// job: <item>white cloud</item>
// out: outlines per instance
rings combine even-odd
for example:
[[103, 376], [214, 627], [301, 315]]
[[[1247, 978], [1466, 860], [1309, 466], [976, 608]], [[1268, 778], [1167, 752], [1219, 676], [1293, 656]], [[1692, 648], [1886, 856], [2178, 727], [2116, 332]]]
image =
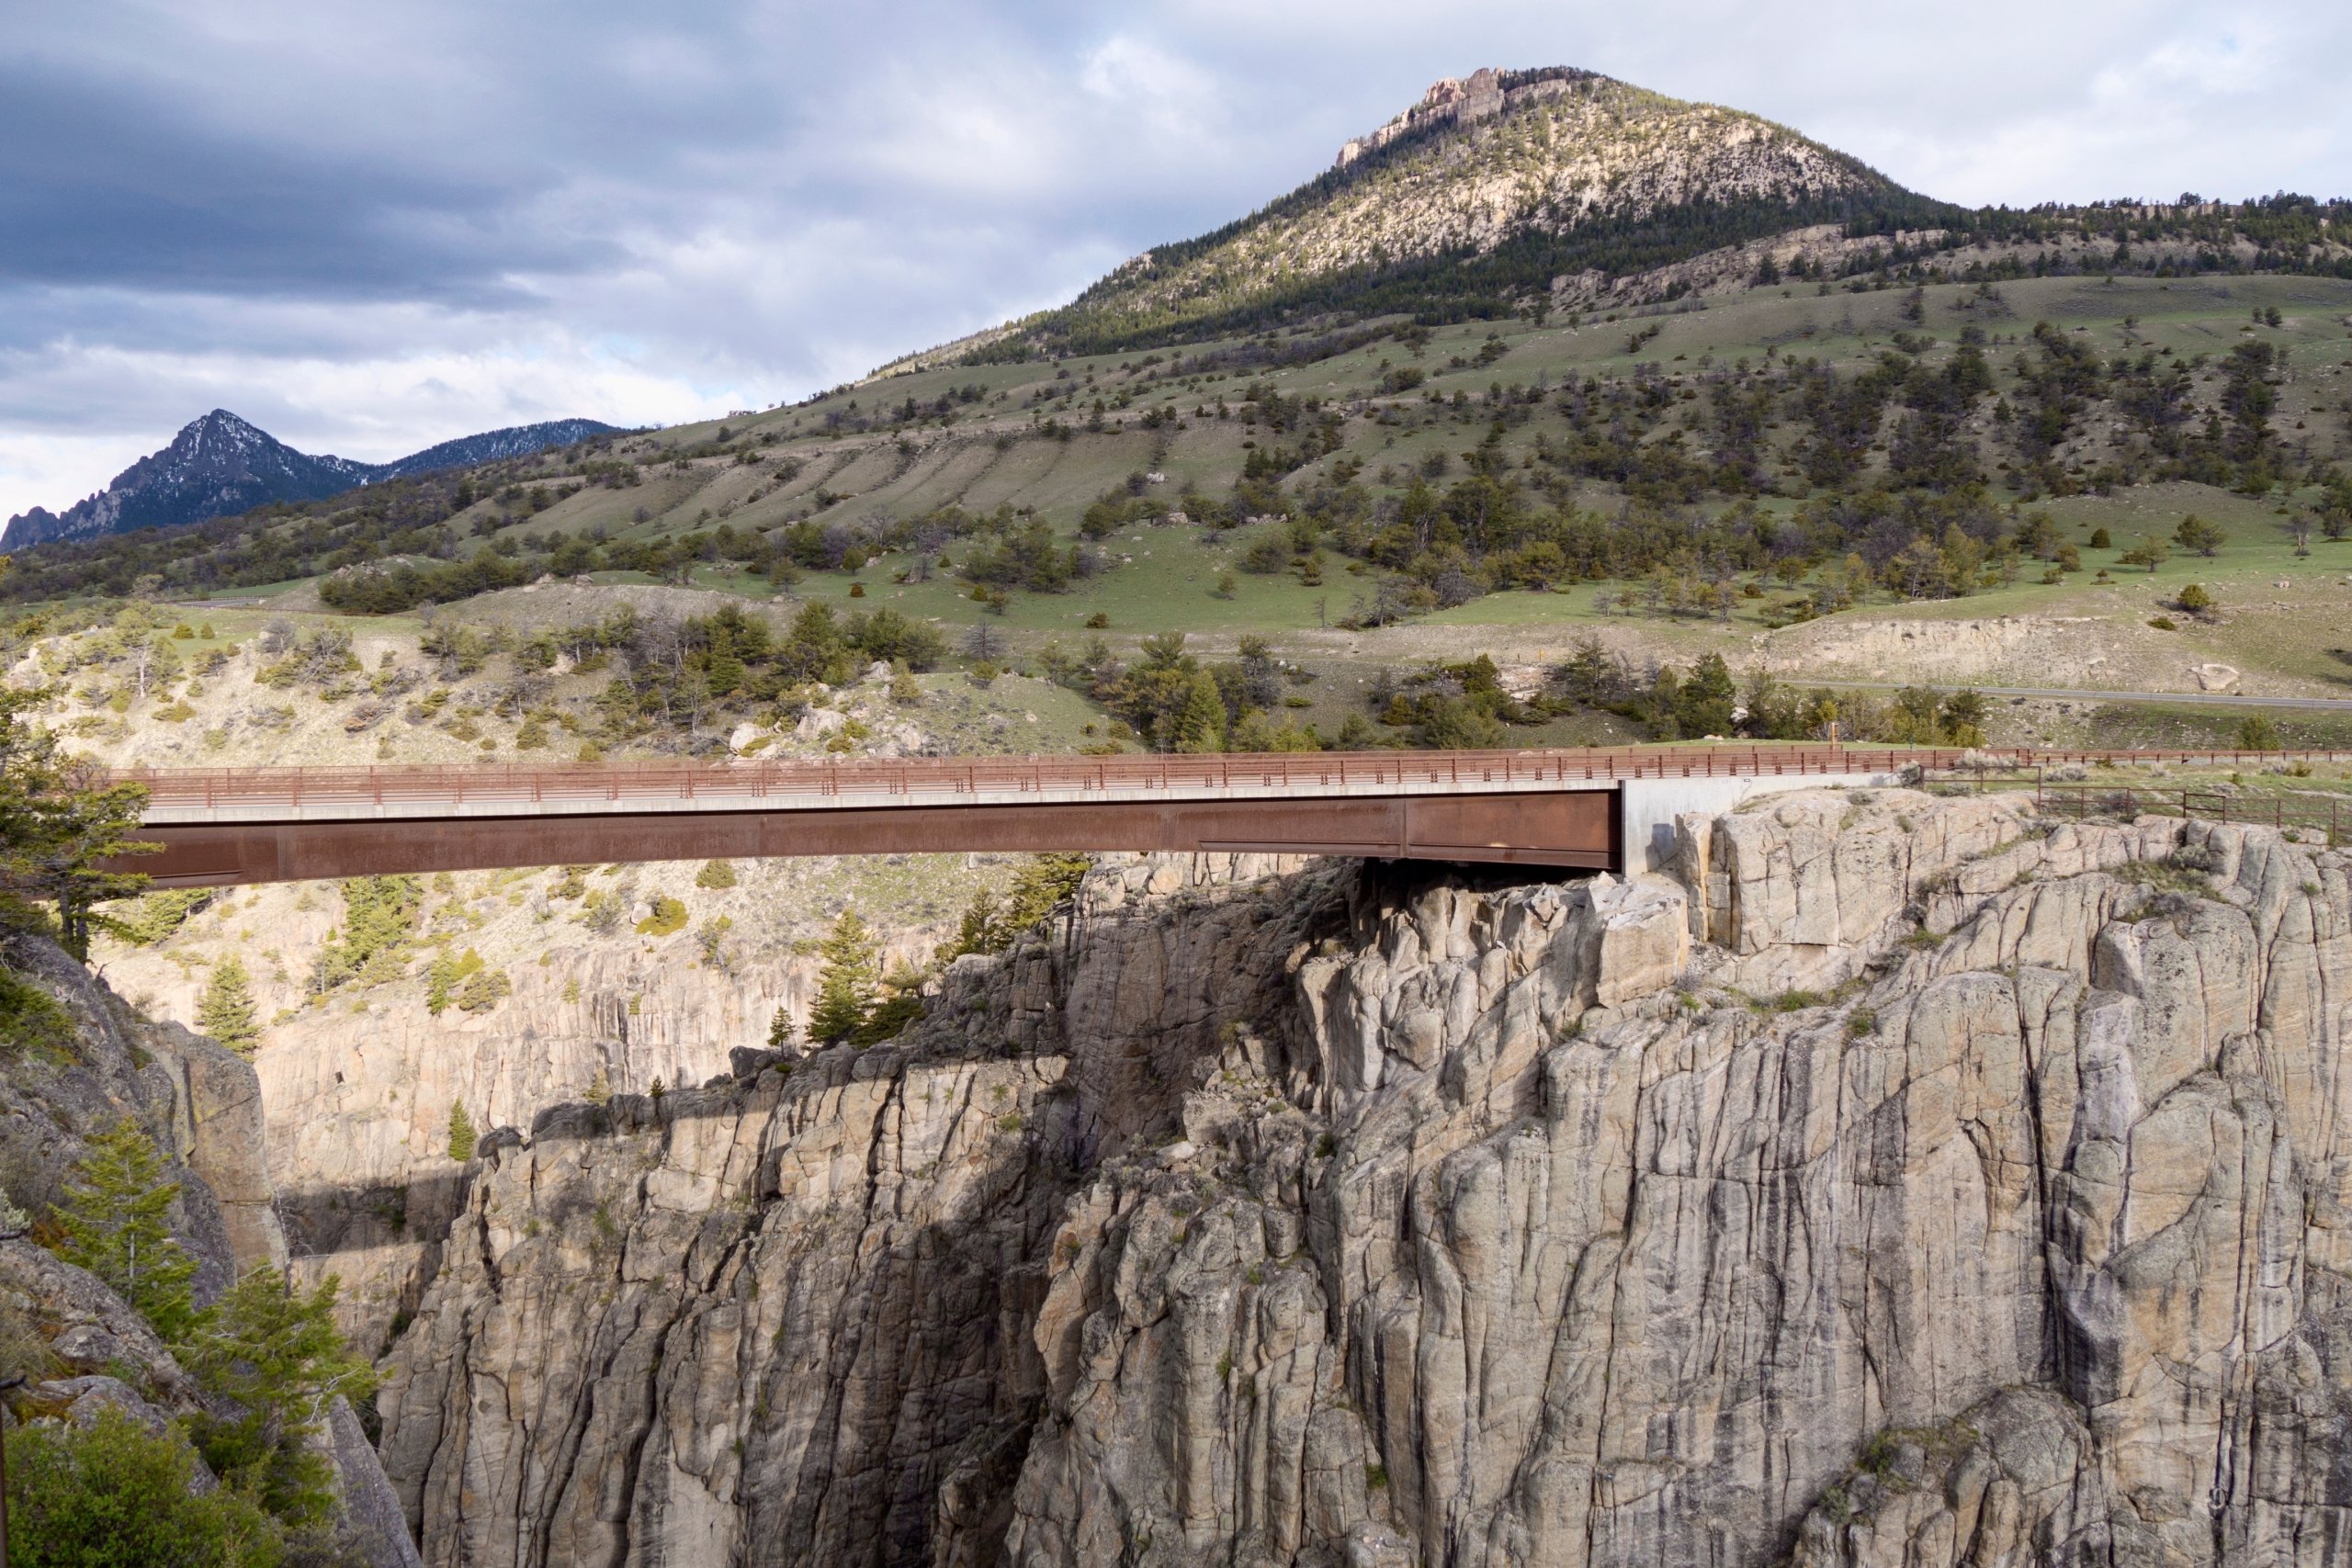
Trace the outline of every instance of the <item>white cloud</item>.
[[155, 446], [143, 433], [121, 432], [94, 434], [10, 432], [0, 428], [0, 515], [12, 515], [38, 503], [60, 512], [97, 490]]
[[1114, 114], [1132, 117], [1146, 125], [1153, 136], [1188, 145], [1195, 155], [1210, 153], [1224, 138], [1225, 96], [1219, 82], [1209, 73], [1179, 55], [1139, 38], [1123, 33], [1106, 40], [1087, 55], [1079, 77], [1082, 87]]

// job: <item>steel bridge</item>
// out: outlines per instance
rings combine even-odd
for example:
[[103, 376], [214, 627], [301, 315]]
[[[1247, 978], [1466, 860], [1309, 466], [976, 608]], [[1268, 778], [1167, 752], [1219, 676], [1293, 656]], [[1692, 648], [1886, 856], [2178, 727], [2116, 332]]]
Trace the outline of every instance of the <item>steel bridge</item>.
[[[1986, 753], [1781, 745], [1498, 751], [1033, 757], [608, 764], [128, 770], [107, 775], [149, 790], [144, 835], [164, 850], [118, 863], [170, 887], [574, 863], [901, 852], [1105, 850], [1266, 852], [1623, 871], [1656, 862], [1653, 840], [1677, 810], [1727, 807], [1748, 795], [1815, 784], [1884, 782], [1908, 768], [1948, 768], [1985, 760]], [[2246, 753], [2001, 753], [2005, 766], [2101, 759], [2228, 761]]]

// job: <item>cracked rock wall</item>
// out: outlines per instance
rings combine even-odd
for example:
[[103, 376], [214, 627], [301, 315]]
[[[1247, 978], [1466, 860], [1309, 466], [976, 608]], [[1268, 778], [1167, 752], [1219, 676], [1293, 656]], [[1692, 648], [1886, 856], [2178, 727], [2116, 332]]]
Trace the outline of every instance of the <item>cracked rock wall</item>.
[[2174, 822], [2051, 827], [2017, 798], [1955, 800], [1885, 791], [1792, 795], [1682, 826], [1676, 877], [1531, 886], [1407, 871], [1125, 865], [1096, 875], [1076, 917], [1000, 964], [960, 965], [932, 1021], [900, 1042], [714, 1090], [560, 1114], [490, 1154], [383, 1398], [386, 1464], [434, 1562], [1475, 1564], [2338, 1563], [2352, 1560], [2352, 1347], [2341, 1091], [2352, 947], [2346, 859], [2261, 830]]

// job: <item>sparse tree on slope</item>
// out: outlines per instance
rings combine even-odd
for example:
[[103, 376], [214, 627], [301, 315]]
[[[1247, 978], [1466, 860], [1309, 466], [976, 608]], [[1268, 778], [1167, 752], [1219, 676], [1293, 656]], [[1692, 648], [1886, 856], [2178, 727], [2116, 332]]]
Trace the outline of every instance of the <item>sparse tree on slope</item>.
[[1223, 750], [1227, 715], [1225, 704], [1214, 676], [1204, 669], [1194, 675], [1177, 722], [1173, 750], [1182, 753], [1212, 753]]
[[98, 863], [119, 855], [153, 852], [162, 846], [136, 839], [147, 796], [144, 788], [131, 784], [95, 787], [60, 755], [54, 736], [30, 719], [51, 698], [47, 691], [0, 687], [0, 923], [33, 930], [46, 925], [40, 905], [54, 908], [60, 942], [78, 959], [85, 959], [96, 903], [136, 895], [147, 885], [145, 876], [101, 870]]

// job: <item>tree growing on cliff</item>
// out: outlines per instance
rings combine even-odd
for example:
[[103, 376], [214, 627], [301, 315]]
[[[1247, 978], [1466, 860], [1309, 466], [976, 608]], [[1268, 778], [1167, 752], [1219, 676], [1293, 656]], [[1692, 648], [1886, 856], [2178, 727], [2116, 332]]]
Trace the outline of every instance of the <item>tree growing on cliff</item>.
[[231, 954], [215, 964], [209, 982], [198, 1001], [197, 1017], [201, 1031], [229, 1049], [249, 1056], [258, 1043], [258, 1026], [247, 973], [237, 956]]
[[367, 984], [380, 984], [399, 977], [404, 971], [408, 946], [422, 909], [423, 888], [417, 876], [394, 874], [347, 879], [341, 886], [346, 914], [338, 938], [334, 932], [322, 950], [317, 963], [316, 989], [325, 991], [356, 978]]
[[176, 1431], [153, 1432], [119, 1408], [106, 1407], [87, 1427], [52, 1423], [20, 1425], [6, 1436], [11, 1560], [19, 1568], [61, 1568], [88, 1564], [168, 1563], [183, 1568], [232, 1568], [278, 1562], [282, 1545], [278, 1528], [252, 1497], [228, 1486], [198, 1491], [195, 1453]]
[[147, 798], [145, 788], [133, 784], [100, 785], [60, 754], [56, 739], [46, 728], [29, 720], [51, 699], [48, 690], [0, 687], [0, 923], [21, 929], [47, 929], [50, 920], [42, 907], [54, 911], [56, 935], [75, 958], [86, 960], [90, 930], [105, 919], [94, 913], [94, 905], [139, 894], [148, 881], [143, 875], [103, 870], [100, 863], [114, 857], [159, 851], [162, 845], [136, 839]]
[[478, 1144], [479, 1131], [461, 1101], [453, 1101], [449, 1115], [447, 1133], [447, 1151], [450, 1158], [460, 1163], [469, 1161], [473, 1156]]
[[53, 1212], [63, 1239], [54, 1247], [60, 1257], [96, 1276], [141, 1314], [166, 1341], [176, 1340], [198, 1322], [192, 1286], [198, 1262], [172, 1235], [168, 1215], [182, 1189], [168, 1178], [154, 1144], [128, 1116], [110, 1130], [90, 1139], [87, 1152], [74, 1167], [66, 1201]]
[[859, 1031], [875, 1003], [878, 989], [878, 944], [871, 930], [854, 909], [844, 909], [819, 948], [823, 962], [809, 1024], [810, 1038], [830, 1043], [848, 1039]]
[[967, 953], [995, 954], [1006, 951], [1022, 933], [1040, 922], [1062, 903], [1075, 897], [1085, 874], [1092, 866], [1092, 857], [1083, 852], [1053, 852], [1032, 855], [1016, 869], [1011, 886], [1003, 897], [985, 888], [976, 895], [963, 916], [956, 941], [942, 954], [946, 962]]
[[330, 1274], [308, 1293], [290, 1288], [277, 1271], [265, 1265], [245, 1273], [175, 1350], [183, 1364], [220, 1404], [196, 1423], [197, 1443], [217, 1476], [254, 1496], [277, 1518], [296, 1528], [325, 1525], [337, 1508], [332, 1467], [311, 1443], [337, 1395], [360, 1402], [373, 1390], [379, 1378], [368, 1362], [350, 1355], [333, 1318], [339, 1280]]

